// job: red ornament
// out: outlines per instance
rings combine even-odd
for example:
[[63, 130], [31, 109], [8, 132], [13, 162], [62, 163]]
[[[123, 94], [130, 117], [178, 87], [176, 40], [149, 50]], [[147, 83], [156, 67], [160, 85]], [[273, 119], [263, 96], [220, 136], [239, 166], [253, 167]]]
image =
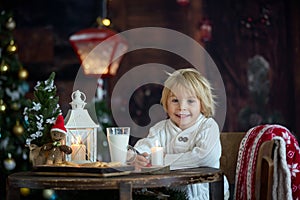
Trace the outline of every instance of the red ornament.
[[204, 19], [204, 21], [203, 19], [201, 23], [200, 21], [199, 28], [200, 36], [200, 40], [204, 42], [208, 42], [211, 41], [212, 37], [212, 26], [210, 20], [206, 19]]
[[190, 1], [188, 0], [177, 0], [177, 3], [182, 6], [185, 6], [189, 5]]

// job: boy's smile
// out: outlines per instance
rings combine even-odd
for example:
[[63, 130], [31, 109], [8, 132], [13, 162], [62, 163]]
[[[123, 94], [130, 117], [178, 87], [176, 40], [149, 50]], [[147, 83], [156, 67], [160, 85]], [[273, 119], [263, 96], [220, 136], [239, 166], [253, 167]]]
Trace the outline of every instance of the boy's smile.
[[172, 94], [168, 97], [167, 104], [167, 111], [168, 115], [173, 122], [180, 128], [183, 130], [191, 126], [195, 123], [201, 112], [201, 106], [200, 101], [195, 95], [183, 88], [177, 86], [176, 88], [172, 88]]
[[185, 118], [190, 116], [190, 114], [183, 114], [181, 113], [177, 114], [175, 113], [176, 116], [180, 118]]

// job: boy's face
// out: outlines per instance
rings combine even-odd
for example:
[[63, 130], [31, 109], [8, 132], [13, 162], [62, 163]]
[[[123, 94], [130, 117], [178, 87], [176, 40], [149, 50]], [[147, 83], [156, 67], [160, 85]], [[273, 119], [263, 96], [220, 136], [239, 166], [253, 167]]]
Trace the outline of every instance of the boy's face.
[[180, 128], [183, 130], [191, 126], [195, 123], [201, 112], [201, 105], [200, 100], [195, 96], [197, 95], [189, 93], [185, 88], [181, 88], [175, 87], [177, 88], [172, 88], [172, 92], [168, 98], [167, 101], [167, 111], [168, 115], [173, 122]]

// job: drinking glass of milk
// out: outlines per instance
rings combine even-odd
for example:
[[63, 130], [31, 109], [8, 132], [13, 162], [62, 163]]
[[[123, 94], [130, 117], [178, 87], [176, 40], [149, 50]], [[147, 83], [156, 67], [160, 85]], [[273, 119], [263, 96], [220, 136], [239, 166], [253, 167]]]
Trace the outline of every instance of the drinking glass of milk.
[[129, 141], [130, 131], [130, 127], [108, 127], [107, 130], [107, 135], [110, 153], [111, 161], [114, 162], [121, 162], [122, 164], [126, 164], [127, 154], [127, 148]]

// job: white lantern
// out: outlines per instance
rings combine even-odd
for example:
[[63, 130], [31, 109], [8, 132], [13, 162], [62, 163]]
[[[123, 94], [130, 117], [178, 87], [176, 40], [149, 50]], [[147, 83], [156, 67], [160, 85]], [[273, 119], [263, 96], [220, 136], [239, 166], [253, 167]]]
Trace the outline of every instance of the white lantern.
[[65, 118], [65, 126], [67, 130], [66, 139], [66, 144], [72, 148], [72, 154], [66, 155], [66, 160], [69, 161], [78, 163], [91, 162], [96, 162], [97, 156], [97, 128], [99, 127], [91, 118], [87, 110], [84, 109], [86, 97], [84, 93], [77, 90], [71, 94], [72, 101], [71, 103], [72, 109], [68, 111], [67, 115]]

